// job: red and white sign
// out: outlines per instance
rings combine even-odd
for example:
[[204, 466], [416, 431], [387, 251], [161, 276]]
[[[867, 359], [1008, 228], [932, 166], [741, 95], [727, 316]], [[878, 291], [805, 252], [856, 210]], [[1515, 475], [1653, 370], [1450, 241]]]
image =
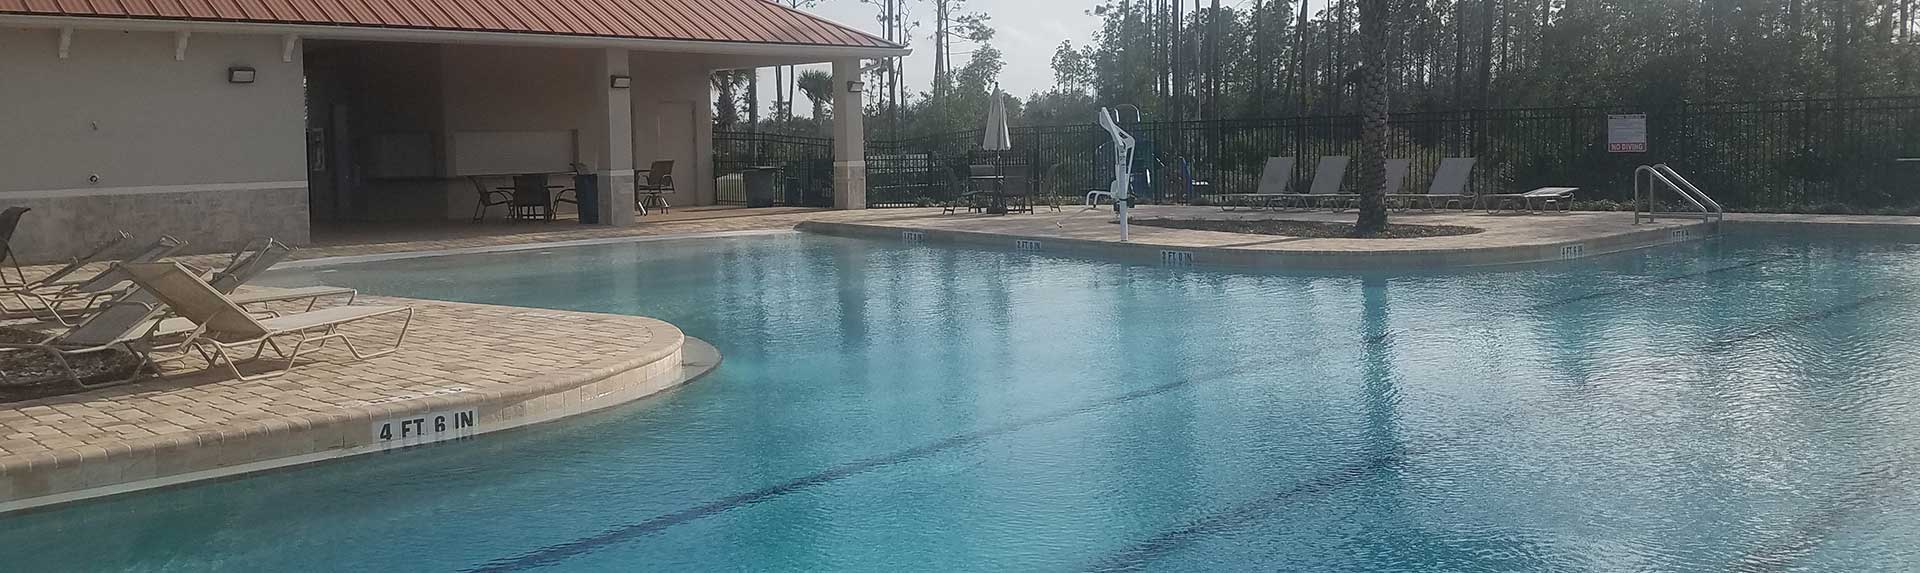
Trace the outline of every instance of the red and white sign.
[[1648, 151], [1647, 130], [1647, 114], [1609, 114], [1607, 118], [1608, 153], [1644, 153]]

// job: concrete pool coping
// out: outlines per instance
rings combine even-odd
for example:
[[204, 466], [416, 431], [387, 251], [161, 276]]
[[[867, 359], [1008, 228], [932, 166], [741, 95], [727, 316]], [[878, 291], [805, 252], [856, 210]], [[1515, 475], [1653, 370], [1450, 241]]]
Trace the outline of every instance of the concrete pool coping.
[[[419, 384], [420, 394], [367, 401], [362, 405], [276, 413], [130, 439], [92, 438], [79, 445], [25, 453], [0, 455], [0, 514], [415, 446], [459, 439], [531, 425], [628, 403], [686, 384], [713, 370], [720, 361], [719, 351], [662, 320], [599, 314], [592, 326], [605, 329], [608, 317], [640, 332], [618, 333], [643, 341], [624, 353], [572, 367], [562, 367], [514, 377], [482, 389], [459, 388], [434, 390], [432, 385]], [[472, 426], [465, 431], [438, 433], [432, 438], [382, 440], [376, 435], [381, 427], [423, 427], [428, 417], [459, 417], [465, 412]], [[367, 376], [409, 376], [406, 365], [371, 361], [341, 365]], [[180, 388], [159, 388], [127, 400], [154, 400]], [[30, 401], [7, 405], [0, 412], [19, 412], [45, 403]], [[71, 425], [71, 408], [54, 411]], [[546, 316], [591, 314], [540, 310]], [[439, 309], [454, 303], [421, 300]], [[433, 313], [423, 313], [415, 321], [432, 320]]]

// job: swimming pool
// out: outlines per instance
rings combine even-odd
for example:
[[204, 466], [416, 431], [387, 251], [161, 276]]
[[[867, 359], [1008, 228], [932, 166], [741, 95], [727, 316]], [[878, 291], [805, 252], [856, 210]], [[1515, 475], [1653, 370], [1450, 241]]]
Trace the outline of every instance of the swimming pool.
[[1316, 571], [1909, 570], [1920, 566], [1919, 355], [1907, 337], [1919, 327], [1920, 245], [1752, 234], [1555, 265], [1445, 273], [1267, 274], [1144, 266], [801, 235], [646, 243], [368, 263], [275, 278], [361, 287], [369, 293], [657, 316], [719, 346], [727, 361], [705, 380], [655, 399], [575, 419], [459, 442], [0, 518], [0, 554], [9, 570], [344, 570], [384, 565], [401, 570], [1311, 570]]

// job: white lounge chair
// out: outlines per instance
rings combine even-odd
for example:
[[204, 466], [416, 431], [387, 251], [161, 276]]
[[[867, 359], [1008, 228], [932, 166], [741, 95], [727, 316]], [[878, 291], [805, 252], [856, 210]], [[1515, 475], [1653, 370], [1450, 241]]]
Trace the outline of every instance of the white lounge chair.
[[[135, 282], [169, 307], [179, 316], [194, 323], [196, 328], [180, 346], [195, 348], [208, 362], [210, 368], [223, 363], [240, 380], [255, 380], [275, 377], [291, 371], [300, 356], [323, 348], [327, 341], [340, 340], [356, 360], [363, 360], [391, 354], [400, 348], [410, 327], [413, 309], [405, 306], [344, 306], [262, 319], [255, 316], [178, 263], [118, 264]], [[392, 346], [379, 351], [363, 354], [353, 344], [351, 338], [338, 330], [341, 325], [383, 316], [401, 316], [404, 321]], [[269, 346], [287, 362], [285, 366], [262, 375], [248, 376], [239, 371], [238, 362], [259, 359]], [[281, 349], [280, 340], [292, 340], [294, 344], [291, 350]], [[243, 358], [237, 355], [250, 348], [252, 354]]]
[[1522, 193], [1484, 195], [1481, 199], [1482, 205], [1490, 215], [1509, 209], [1517, 213], [1555, 212], [1562, 213], [1570, 212], [1573, 194], [1579, 189], [1575, 187], [1543, 187]]

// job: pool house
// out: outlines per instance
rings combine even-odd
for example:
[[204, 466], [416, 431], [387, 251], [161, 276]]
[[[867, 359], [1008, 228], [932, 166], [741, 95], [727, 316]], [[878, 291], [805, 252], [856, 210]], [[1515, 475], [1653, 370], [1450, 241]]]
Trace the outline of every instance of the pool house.
[[356, 0], [335, 3], [312, 0], [131, 0], [115, 3], [0, 0], [0, 204], [31, 207], [11, 245], [28, 263], [72, 256], [119, 229], [147, 238], [170, 233], [203, 252], [230, 249], [262, 235], [297, 245], [309, 240], [312, 227], [339, 221], [444, 221], [512, 207], [483, 205], [490, 191], [513, 188], [515, 175], [554, 175], [553, 187], [575, 188], [576, 174], [594, 175], [577, 200], [596, 209], [601, 225], [634, 224], [635, 188], [636, 171], [671, 162], [675, 205], [707, 205], [715, 201], [709, 76], [716, 70], [831, 62], [837, 94], [832, 204], [843, 209], [864, 208], [861, 62], [906, 54], [903, 47], [766, 0], [535, 0], [527, 2]]

